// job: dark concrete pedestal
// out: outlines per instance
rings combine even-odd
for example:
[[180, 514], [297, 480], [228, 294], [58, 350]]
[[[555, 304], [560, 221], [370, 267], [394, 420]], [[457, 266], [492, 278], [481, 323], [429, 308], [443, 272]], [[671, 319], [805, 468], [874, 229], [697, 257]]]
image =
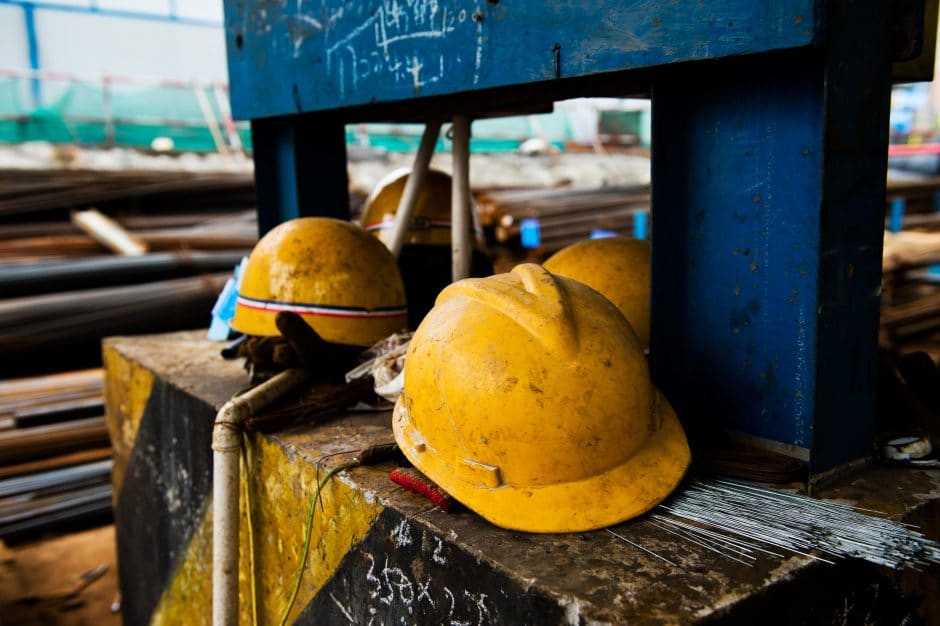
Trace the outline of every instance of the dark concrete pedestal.
[[[898, 574], [854, 561], [827, 566], [805, 557], [765, 558], [749, 568], [665, 533], [639, 519], [619, 526], [617, 532], [679, 565], [669, 565], [601, 531], [566, 535], [530, 535], [500, 530], [468, 511], [447, 515], [388, 481], [391, 464], [345, 471], [325, 487], [314, 518], [312, 544], [292, 620], [302, 624], [643, 624], [716, 622], [737, 623], [898, 623], [917, 606], [928, 623], [940, 621], [940, 571]], [[211, 578], [211, 431], [216, 409], [247, 382], [240, 364], [221, 360], [219, 345], [202, 340], [203, 332], [109, 339], [104, 345], [108, 420], [116, 450], [115, 503], [122, 598], [126, 624], [209, 623]], [[301, 557], [306, 512], [319, 470], [349, 458], [333, 454], [392, 439], [388, 413], [346, 414], [324, 424], [251, 438], [249, 466], [258, 610], [262, 624], [276, 624], [287, 603]], [[929, 537], [940, 538], [940, 472], [877, 467], [864, 470], [822, 494], [923, 525]], [[251, 610], [247, 528], [242, 517], [241, 622], [250, 623]]]

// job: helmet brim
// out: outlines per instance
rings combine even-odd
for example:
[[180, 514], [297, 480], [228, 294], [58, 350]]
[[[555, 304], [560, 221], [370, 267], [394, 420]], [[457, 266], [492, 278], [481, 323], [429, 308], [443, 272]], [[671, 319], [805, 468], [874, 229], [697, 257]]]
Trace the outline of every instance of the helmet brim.
[[487, 487], [461, 480], [457, 472], [427, 446], [416, 433], [401, 398], [396, 405], [393, 420], [395, 438], [405, 456], [423, 473], [451, 496], [495, 525], [512, 530], [540, 533], [580, 532], [607, 527], [641, 515], [663, 501], [679, 485], [691, 461], [691, 453], [682, 427], [673, 409], [657, 389], [653, 404], [660, 427], [628, 461], [604, 472], [582, 480], [543, 486], [502, 485], [495, 487]]

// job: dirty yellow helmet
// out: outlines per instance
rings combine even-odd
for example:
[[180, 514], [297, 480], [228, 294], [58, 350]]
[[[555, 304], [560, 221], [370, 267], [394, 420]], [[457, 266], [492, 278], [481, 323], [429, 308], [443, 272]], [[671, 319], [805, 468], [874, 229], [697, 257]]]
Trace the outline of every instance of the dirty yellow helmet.
[[445, 289], [413, 337], [404, 366], [404, 390], [395, 407], [393, 425], [396, 441], [412, 463], [450, 495], [498, 526], [529, 532], [576, 532], [603, 527], [640, 515], [662, 501], [679, 483], [691, 460], [684, 432], [669, 403], [651, 383], [647, 363], [637, 339], [624, 318], [610, 302], [578, 281], [554, 275], [536, 264], [524, 264], [507, 274], [460, 281]]
[[274, 319], [279, 311], [297, 312], [325, 341], [342, 344], [368, 346], [407, 326], [407, 310], [404, 289], [395, 259], [386, 248], [357, 225], [330, 218], [306, 217], [279, 224], [260, 240], [249, 257], [241, 282], [232, 327], [242, 333], [260, 336], [279, 335]]
[[[451, 176], [436, 170], [429, 170], [422, 185], [398, 261], [409, 305], [409, 323], [415, 328], [431, 308], [439, 292], [451, 283]], [[379, 182], [366, 202], [361, 222], [364, 227], [387, 244], [390, 239], [395, 215], [411, 169], [403, 168], [391, 172]], [[475, 229], [473, 239], [475, 243], [471, 260], [471, 276], [477, 277], [488, 276], [493, 273], [493, 264], [486, 252], [482, 232]]]
[[[451, 176], [438, 170], [429, 169], [419, 192], [404, 243], [406, 245], [420, 245], [451, 246], [451, 213], [452, 181]], [[380, 180], [365, 203], [361, 223], [365, 229], [387, 244], [393, 227], [395, 215], [410, 172], [409, 168], [401, 168], [391, 172]], [[482, 243], [482, 233], [474, 231], [472, 238], [479, 247]]]
[[647, 241], [620, 237], [611, 237], [582, 241], [571, 245], [557, 252], [544, 263], [544, 267], [553, 273], [572, 278], [589, 286], [602, 294], [617, 306], [630, 323], [645, 348], [649, 345], [650, 305], [650, 246]]

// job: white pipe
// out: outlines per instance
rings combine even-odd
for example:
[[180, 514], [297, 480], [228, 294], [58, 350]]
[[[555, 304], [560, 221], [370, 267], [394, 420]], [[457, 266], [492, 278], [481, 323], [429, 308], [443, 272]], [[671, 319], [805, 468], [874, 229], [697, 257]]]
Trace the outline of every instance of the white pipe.
[[395, 216], [395, 221], [387, 245], [394, 256], [398, 257], [404, 242], [419, 193], [423, 185], [440, 131], [441, 124], [438, 120], [426, 124], [414, 161], [412, 169], [407, 179]]
[[212, 437], [213, 461], [213, 561], [212, 584], [212, 626], [237, 626], [239, 611], [238, 582], [239, 547], [239, 467], [242, 438], [241, 426], [243, 421], [296, 387], [307, 378], [306, 370], [288, 369], [241, 395], [234, 397], [223, 405], [216, 416]]
[[469, 277], [471, 252], [471, 201], [469, 177], [469, 159], [470, 117], [463, 115], [456, 115], [453, 119], [453, 137], [452, 154], [453, 158], [451, 235], [452, 243], [452, 280], [456, 281]]

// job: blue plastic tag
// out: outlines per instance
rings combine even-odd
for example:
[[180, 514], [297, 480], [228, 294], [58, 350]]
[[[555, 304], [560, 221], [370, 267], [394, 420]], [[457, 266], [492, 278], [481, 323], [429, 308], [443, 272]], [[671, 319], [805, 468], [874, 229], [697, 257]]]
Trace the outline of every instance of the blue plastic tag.
[[520, 227], [521, 243], [523, 248], [532, 249], [538, 248], [541, 244], [540, 225], [538, 218], [526, 218], [521, 221]]

